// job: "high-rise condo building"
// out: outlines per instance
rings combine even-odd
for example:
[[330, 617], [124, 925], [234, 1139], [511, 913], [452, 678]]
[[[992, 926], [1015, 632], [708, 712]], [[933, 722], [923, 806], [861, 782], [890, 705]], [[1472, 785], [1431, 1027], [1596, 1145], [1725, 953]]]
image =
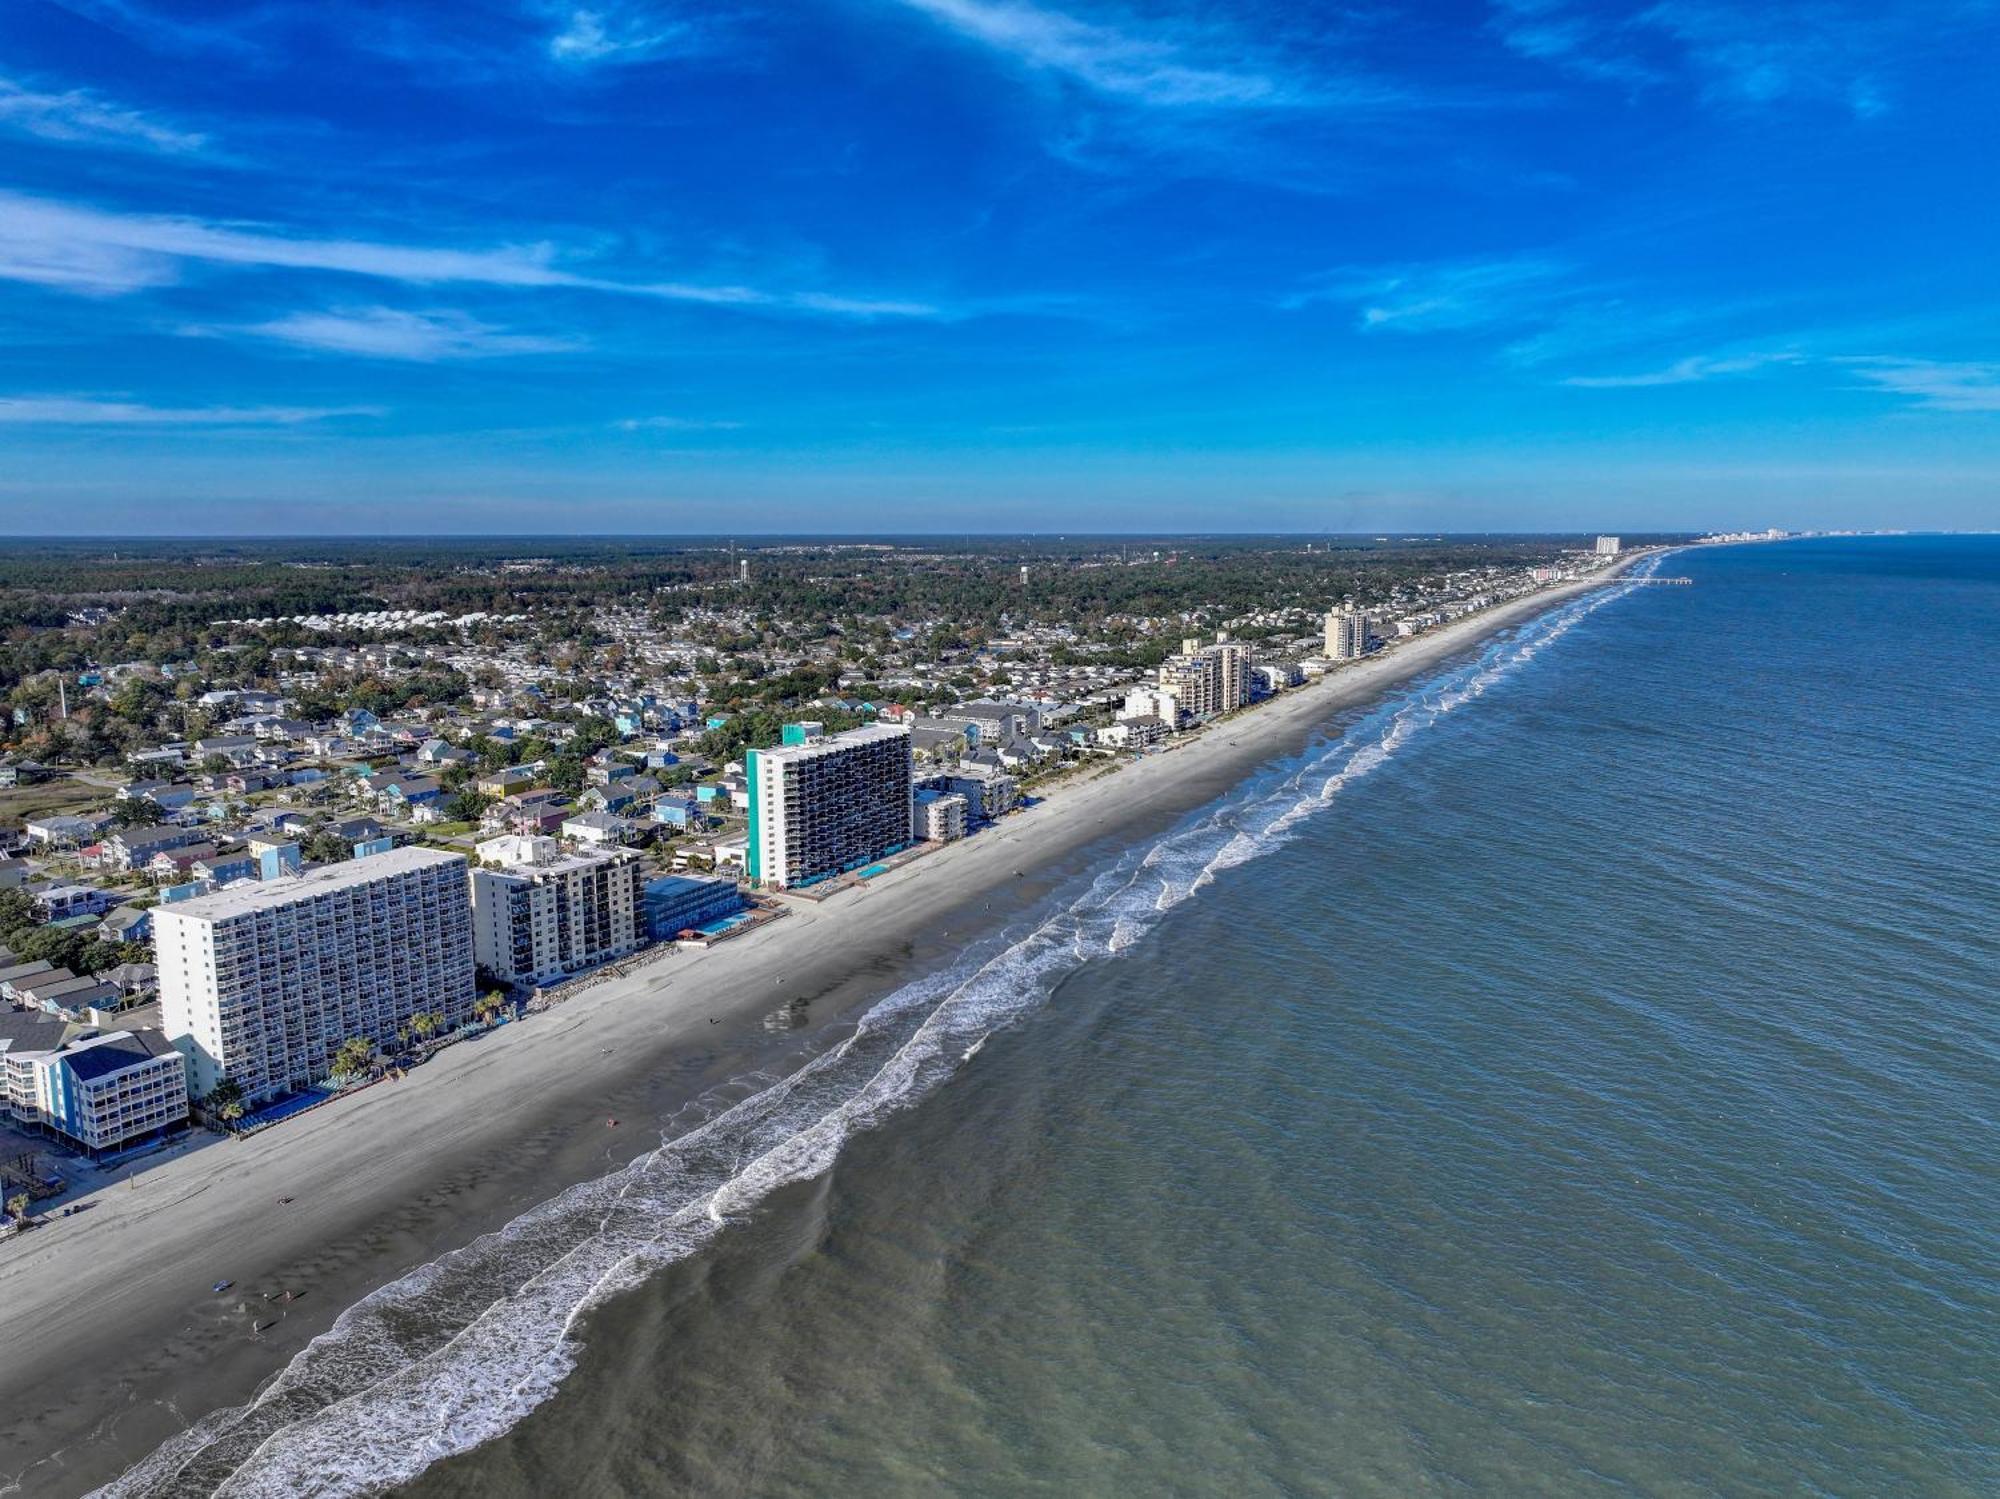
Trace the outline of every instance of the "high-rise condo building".
[[164, 1031], [188, 1060], [191, 1091], [200, 1098], [228, 1077], [253, 1101], [305, 1088], [329, 1076], [336, 1051], [352, 1037], [388, 1044], [416, 1014], [440, 1013], [449, 1026], [468, 1018], [474, 995], [474, 954], [467, 863], [459, 854], [409, 847], [312, 869], [294, 877], [236, 884], [206, 896], [156, 908], [153, 914]]
[[786, 742], [777, 748], [748, 751], [744, 759], [749, 799], [748, 872], [751, 879], [772, 887], [802, 886], [865, 865], [908, 846], [912, 840], [912, 769], [910, 736], [907, 727], [882, 724], [824, 736], [786, 730]]
[[482, 866], [471, 871], [471, 892], [475, 958], [480, 965], [508, 982], [547, 982], [638, 950], [647, 939], [643, 892], [645, 876], [640, 854], [627, 850], [568, 854], [554, 838], [509, 836], [487, 840], [476, 847]]
[[1329, 612], [1325, 619], [1325, 655], [1333, 661], [1357, 659], [1365, 653], [1370, 628], [1368, 617], [1350, 606]]
[[1619, 555], [1621, 548], [1621, 539], [1616, 536], [1601, 535], [1596, 538], [1595, 547], [1595, 554], [1601, 556], [1614, 556]]
[[1247, 643], [1230, 640], [1226, 632], [1218, 634], [1214, 643], [1206, 644], [1196, 638], [1183, 639], [1181, 653], [1160, 664], [1157, 685], [1175, 695], [1180, 712], [1193, 720], [1205, 719], [1247, 705], [1253, 679], [1254, 653]]

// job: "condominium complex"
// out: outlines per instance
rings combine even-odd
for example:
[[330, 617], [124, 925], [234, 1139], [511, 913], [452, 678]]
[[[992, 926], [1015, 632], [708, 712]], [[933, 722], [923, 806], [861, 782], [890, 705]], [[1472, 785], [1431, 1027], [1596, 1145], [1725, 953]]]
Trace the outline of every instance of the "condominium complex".
[[1193, 638], [1183, 640], [1181, 653], [1162, 663], [1157, 676], [1160, 688], [1173, 694], [1181, 714], [1196, 721], [1241, 708], [1249, 702], [1253, 679], [1254, 655], [1249, 644], [1230, 640], [1225, 632], [1210, 645]]
[[955, 841], [965, 836], [968, 810], [968, 798], [952, 792], [932, 788], [916, 791], [913, 798], [912, 836], [919, 840], [938, 843]]
[[736, 883], [731, 879], [666, 875], [651, 877], [644, 886], [643, 907], [646, 928], [653, 941], [668, 941], [684, 932], [713, 926], [741, 914], [746, 903]]
[[1365, 653], [1371, 623], [1366, 615], [1350, 606], [1329, 613], [1325, 619], [1325, 654], [1329, 659], [1338, 661], [1357, 659]]
[[505, 836], [477, 844], [481, 866], [472, 870], [471, 887], [475, 958], [480, 965], [508, 982], [544, 983], [637, 950], [648, 942], [643, 905], [644, 874], [641, 856], [629, 850], [569, 854], [553, 837]]
[[1601, 535], [1596, 538], [1594, 551], [1597, 556], [1614, 556], [1619, 555], [1621, 548], [1621, 538], [1617, 536]]
[[0, 1056], [7, 1107], [15, 1121], [60, 1135], [92, 1155], [101, 1155], [140, 1143], [187, 1122], [189, 1107], [186, 1065], [180, 1052], [158, 1031], [117, 1031], [87, 1035], [47, 1051], [11, 1049]]
[[803, 885], [863, 866], [911, 843], [911, 744], [908, 729], [899, 725], [874, 725], [830, 735], [787, 734], [788, 742], [775, 748], [746, 751], [745, 766], [749, 800], [748, 871], [751, 879], [776, 888]]
[[963, 765], [957, 769], [932, 778], [934, 788], [964, 798], [969, 819], [995, 820], [1013, 810], [1020, 802], [1020, 783], [1012, 775], [985, 766]]
[[414, 1015], [437, 1012], [451, 1025], [467, 1019], [474, 995], [474, 947], [466, 861], [459, 854], [409, 847], [313, 869], [294, 877], [233, 885], [213, 894], [155, 909], [154, 924], [164, 1030], [188, 1060], [192, 1093], [204, 1097], [226, 1076], [252, 1101], [311, 1086], [329, 1075], [335, 1053], [350, 1037], [388, 1044]]

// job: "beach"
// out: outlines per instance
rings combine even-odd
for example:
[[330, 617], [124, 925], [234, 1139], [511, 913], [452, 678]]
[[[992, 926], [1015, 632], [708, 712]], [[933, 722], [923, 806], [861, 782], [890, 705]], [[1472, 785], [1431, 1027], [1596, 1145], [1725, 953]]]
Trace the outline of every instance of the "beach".
[[359, 1297], [509, 1221], [573, 1183], [602, 1176], [800, 1064], [874, 997], [952, 956], [1112, 849], [1132, 846], [1231, 787], [1253, 766], [1298, 749], [1319, 725], [1494, 633], [1605, 582], [1608, 574], [1470, 615], [1218, 724], [1168, 752], [1085, 773], [991, 830], [923, 856], [823, 902], [790, 901], [786, 917], [708, 951], [675, 953], [583, 990], [549, 1012], [446, 1049], [418, 1070], [242, 1140], [199, 1142], [105, 1190], [83, 1211], [0, 1246], [0, 1303], [7, 1315], [0, 1393], [9, 1417], [0, 1440], [0, 1492], [73, 1494], [107, 1481], [206, 1412], [242, 1402]]

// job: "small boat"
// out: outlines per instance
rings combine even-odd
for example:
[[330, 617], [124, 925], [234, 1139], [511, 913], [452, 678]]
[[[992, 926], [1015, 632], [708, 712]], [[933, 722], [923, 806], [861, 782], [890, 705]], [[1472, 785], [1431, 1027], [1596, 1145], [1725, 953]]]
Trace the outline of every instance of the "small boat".
[[607, 1127], [616, 1127], [618, 1123], [617, 1119], [614, 1117], [607, 1118]]
[[276, 1325], [278, 1318], [259, 1321], [253, 1324], [253, 1333], [260, 1334], [264, 1331]]
[[233, 1285], [233, 1281], [226, 1279], [215, 1282], [211, 1288], [213, 1293], [219, 1294], [228, 1291]]

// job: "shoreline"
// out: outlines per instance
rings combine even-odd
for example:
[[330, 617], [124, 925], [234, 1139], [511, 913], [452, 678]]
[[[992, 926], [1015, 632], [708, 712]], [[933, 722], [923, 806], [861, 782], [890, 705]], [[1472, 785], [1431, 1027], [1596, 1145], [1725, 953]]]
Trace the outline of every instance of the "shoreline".
[[[95, 1194], [94, 1208], [0, 1247], [0, 1292], [10, 1356], [0, 1362], [0, 1396], [11, 1416], [0, 1445], [0, 1493], [76, 1493], [111, 1479], [204, 1413], [245, 1401], [344, 1309], [378, 1287], [504, 1223], [573, 1183], [611, 1172], [691, 1124], [704, 1097], [732, 1102], [800, 1063], [861, 1008], [905, 981], [947, 964], [960, 948], [1117, 848], [1142, 840], [1236, 784], [1249, 769], [1300, 748], [1334, 713], [1354, 708], [1506, 628], [1604, 585], [1653, 552], [1638, 552], [1597, 578], [1545, 590], [1460, 619], [1220, 722], [1168, 752], [1082, 774], [978, 837], [937, 850], [823, 902], [789, 901], [789, 918], [702, 953], [678, 953], [582, 992], [546, 1013], [444, 1050], [404, 1082], [377, 1086], [241, 1141], [202, 1140]], [[304, 1293], [282, 1307], [261, 1298], [282, 1288]], [[237, 1283], [227, 1296], [208, 1289], [223, 1277]]]

